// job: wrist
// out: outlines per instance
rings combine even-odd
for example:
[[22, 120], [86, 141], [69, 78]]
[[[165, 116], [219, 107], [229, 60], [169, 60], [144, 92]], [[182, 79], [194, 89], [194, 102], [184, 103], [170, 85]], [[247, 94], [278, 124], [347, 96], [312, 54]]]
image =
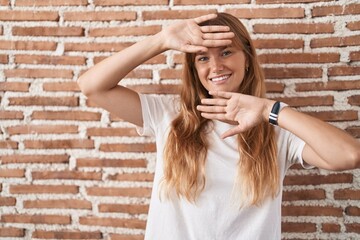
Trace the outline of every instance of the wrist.
[[262, 116], [263, 120], [263, 121], [268, 122], [269, 122], [269, 115], [272, 109], [272, 108], [276, 101], [268, 99], [265, 99], [263, 110]]
[[273, 125], [278, 125], [278, 118], [282, 109], [288, 105], [282, 102], [278, 101], [276, 101], [272, 106], [268, 116], [268, 122]]

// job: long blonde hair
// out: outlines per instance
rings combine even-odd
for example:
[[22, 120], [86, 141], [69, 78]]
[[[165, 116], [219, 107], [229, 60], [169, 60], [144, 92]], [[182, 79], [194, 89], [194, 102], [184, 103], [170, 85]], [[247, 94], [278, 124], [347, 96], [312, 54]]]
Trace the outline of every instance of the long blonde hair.
[[[164, 176], [162, 184], [162, 189], [168, 196], [174, 189], [178, 197], [184, 197], [191, 202], [194, 202], [204, 188], [206, 179], [205, 168], [208, 145], [207, 139], [209, 120], [202, 117], [196, 107], [204, 97], [210, 97], [207, 91], [202, 85], [198, 77], [194, 62], [195, 54], [186, 53], [183, 69], [182, 88], [180, 95], [180, 114], [173, 120], [164, 151]], [[237, 175], [234, 186], [235, 193], [239, 198], [239, 206], [259, 205], [270, 195], [273, 199], [279, 192], [279, 171], [277, 161], [277, 150], [274, 130], [272, 126], [264, 122], [257, 126], [238, 135], [239, 162]], [[259, 97], [265, 97], [265, 87], [264, 76], [257, 58], [255, 50], [249, 34], [243, 24], [234, 16], [224, 13], [218, 13], [217, 18], [205, 22], [200, 25], [224, 25], [229, 26], [236, 36], [233, 40], [233, 44], [244, 51], [249, 67], [239, 88], [238, 92]]]

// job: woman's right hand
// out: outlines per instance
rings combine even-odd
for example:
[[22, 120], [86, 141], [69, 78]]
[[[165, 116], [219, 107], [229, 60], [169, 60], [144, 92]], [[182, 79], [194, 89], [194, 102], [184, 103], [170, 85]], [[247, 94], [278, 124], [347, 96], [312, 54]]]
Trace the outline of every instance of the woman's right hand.
[[199, 24], [208, 20], [216, 18], [217, 14], [210, 14], [202, 16], [196, 18], [185, 20], [180, 21], [165, 28], [160, 32], [164, 41], [163, 45], [165, 49], [170, 50], [170, 49], [190, 53], [202, 52], [206, 52], [208, 47], [218, 47], [225, 46], [231, 44], [231, 40], [234, 36], [234, 32], [230, 32], [230, 28], [227, 26], [199, 26]]

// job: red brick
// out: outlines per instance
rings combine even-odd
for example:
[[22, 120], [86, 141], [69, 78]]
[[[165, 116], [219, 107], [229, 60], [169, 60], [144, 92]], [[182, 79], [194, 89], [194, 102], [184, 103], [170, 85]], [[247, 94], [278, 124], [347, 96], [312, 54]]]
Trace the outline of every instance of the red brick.
[[94, 37], [115, 36], [135, 36], [148, 35], [152, 35], [160, 31], [161, 31], [161, 26], [136, 26], [134, 27], [118, 27], [102, 28], [98, 28], [90, 29], [89, 32], [89, 36]]
[[346, 131], [354, 137], [356, 138], [360, 138], [360, 127], [357, 127], [353, 126], [355, 127], [350, 127], [346, 128]]
[[39, 230], [35, 230], [32, 235], [33, 238], [48, 239], [103, 239], [102, 233], [101, 232], [97, 232], [71, 231], [49, 231]]
[[54, 69], [12, 69], [10, 70], [4, 70], [5, 75], [6, 77], [15, 78], [64, 78], [71, 79], [73, 76], [73, 72], [72, 70]]
[[255, 47], [258, 49], [300, 49], [304, 47], [304, 40], [300, 39], [255, 39], [253, 42]]
[[259, 55], [259, 59], [262, 64], [275, 63], [324, 63], [339, 62], [340, 60], [340, 54], [338, 53], [277, 53], [279, 54], [273, 53], [275, 54], [263, 54]]
[[71, 218], [70, 216], [60, 215], [36, 215], [16, 214], [3, 214], [1, 217], [1, 222], [4, 223], [21, 223], [42, 224], [70, 224], [71, 222]]
[[147, 214], [148, 212], [149, 206], [147, 205], [143, 205], [125, 204], [99, 204], [99, 212], [114, 212], [132, 214]]
[[[250, 0], [207, 0], [206, 3], [206, 5], [215, 4], [215, 5], [232, 4], [249, 3], [250, 3]], [[202, 0], [174, 0], [174, 5], [204, 5], [204, 1]]]
[[10, 227], [4, 227], [0, 226], [0, 237], [25, 237], [25, 229], [16, 228]]
[[316, 38], [311, 40], [310, 43], [310, 47], [312, 48], [331, 47], [339, 47], [356, 46], [360, 45], [360, 35], [358, 36], [350, 36], [338, 37], [320, 38]]
[[133, 219], [129, 219], [111, 218], [91, 217], [80, 217], [78, 222], [82, 225], [98, 226], [113, 227], [128, 228], [141, 229], [145, 229], [146, 222], [145, 220]]
[[0, 178], [24, 178], [25, 176], [25, 170], [23, 169], [0, 169]]
[[331, 111], [313, 112], [306, 112], [306, 114], [313, 116], [320, 119], [324, 121], [351, 121], [358, 120], [358, 112], [356, 111], [349, 110], [347, 111]]
[[352, 61], [360, 61], [360, 51], [356, 51], [358, 52], [351, 52], [349, 56], [351, 62]]
[[79, 188], [78, 186], [70, 185], [11, 185], [10, 188], [10, 193], [13, 194], [75, 194], [79, 193]]
[[319, 2], [323, 2], [334, 1], [332, 0], [256, 0], [256, 3], [259, 4], [270, 4], [287, 3], [308, 3]]
[[339, 207], [319, 206], [283, 206], [282, 209], [282, 216], [331, 216], [342, 217], [343, 213], [343, 210]]
[[333, 80], [335, 81], [321, 82], [317, 82], [301, 83], [295, 84], [295, 89], [297, 92], [308, 91], [327, 91], [331, 90], [336, 91], [342, 91], [360, 89], [360, 81], [357, 80], [353, 81], [337, 81]]
[[65, 47], [64, 48], [66, 52], [76, 51], [87, 52], [117, 52], [122, 50], [128, 47], [133, 44], [131, 43], [64, 43]]
[[333, 223], [325, 223], [321, 224], [322, 226], [322, 231], [328, 233], [340, 233], [341, 229], [341, 226], [339, 224]]
[[134, 188], [122, 188], [102, 187], [88, 187], [87, 186], [86, 191], [89, 196], [114, 196], [139, 197], [150, 197], [151, 193], [151, 188], [140, 188], [142, 187]]
[[59, 209], [92, 209], [92, 204], [91, 202], [86, 200], [72, 199], [62, 199], [60, 200], [27, 200], [23, 202], [23, 207], [26, 208], [34, 208], [39, 209], [43, 208], [48, 209], [54, 209], [52, 208]]
[[351, 30], [353, 31], [360, 30], [360, 21], [357, 21], [353, 22], [347, 23], [346, 27]]
[[351, 206], [347, 206], [345, 210], [346, 215], [353, 216], [360, 216], [360, 209], [359, 207]]
[[29, 6], [33, 7], [34, 6], [85, 6], [89, 3], [88, 2], [87, 0], [18, 0], [15, 2], [15, 6]]
[[82, 167], [99, 167], [103, 168], [107, 167], [112, 168], [122, 167], [131, 168], [136, 168], [141, 167], [139, 168], [144, 168], [147, 166], [146, 161], [145, 159], [120, 159], [122, 160], [114, 159], [99, 159], [85, 158], [81, 158], [76, 160], [76, 164], [77, 168]]
[[32, 163], [30, 164], [37, 163], [68, 163], [69, 161], [69, 156], [65, 155], [19, 155], [13, 154], [15, 155], [6, 155], [0, 156], [1, 164], [23, 163]]
[[101, 113], [94, 112], [76, 111], [34, 111], [32, 115], [31, 116], [32, 119], [36, 119], [55, 120], [62, 120], [91, 121], [99, 121], [101, 118]]
[[1, 111], [0, 109], [0, 119], [6, 119], [4, 120], [13, 119], [17, 119], [19, 120], [24, 118], [23, 113], [19, 111]]
[[0, 11], [0, 21], [57, 21], [59, 20], [59, 16], [57, 12], [53, 11], [28, 11], [8, 10], [4, 10]]
[[15, 36], [56, 36], [60, 37], [65, 36], [84, 36], [84, 29], [80, 27], [13, 27], [12, 30], [12, 34]]
[[335, 67], [330, 67], [328, 70], [328, 75], [331, 76], [340, 76], [355, 75], [359, 75], [360, 73], [360, 67], [354, 66], [337, 66]]
[[43, 171], [32, 171], [32, 179], [36, 180], [57, 179], [86, 180], [101, 180], [102, 178], [102, 173], [100, 172], [92, 172], [72, 171], [47, 171], [41, 170]]
[[216, 10], [163, 10], [161, 11], [144, 11], [142, 14], [143, 20], [147, 21], [148, 20], [172, 19], [186, 19], [198, 17], [207, 14], [212, 13], [216, 13]]
[[[0, 5], [3, 6], [9, 6], [10, 2], [9, 0], [0, 0]], [[0, 232], [1, 232], [1, 231], [0, 230]]]
[[118, 173], [114, 175], [109, 175], [108, 179], [110, 180], [117, 181], [145, 181], [152, 182], [154, 177], [154, 174], [150, 173]]
[[303, 223], [305, 222], [298, 223], [286, 222], [282, 222], [281, 228], [283, 233], [294, 232], [303, 233], [316, 232], [316, 224], [314, 223]]
[[56, 82], [52, 83], [48, 82], [49, 83], [43, 83], [43, 89], [44, 91], [55, 92], [61, 91], [68, 92], [78, 92], [81, 90], [76, 82]]
[[308, 200], [321, 200], [326, 198], [326, 195], [324, 190], [322, 189], [312, 189], [314, 190], [308, 189], [310, 190], [306, 190], [288, 191], [284, 191], [283, 194], [283, 201], [289, 201]]
[[283, 83], [269, 82], [264, 83], [266, 84], [266, 88], [268, 93], [283, 93], [285, 88], [285, 85]]
[[[0, 197], [0, 207], [5, 206], [15, 206], [16, 204], [16, 198], [12, 197]], [[1, 231], [1, 227], [0, 229]], [[1, 237], [1, 233], [0, 235]]]
[[239, 18], [246, 19], [254, 19], [259, 18], [263, 19], [294, 18], [302, 18], [305, 16], [305, 12], [303, 8], [288, 8], [284, 7], [280, 8], [254, 8], [234, 9], [230, 9], [225, 11]]
[[17, 149], [18, 147], [18, 142], [13, 141], [9, 140], [0, 140], [0, 149]]
[[144, 238], [144, 236], [142, 235], [138, 235], [122, 234], [109, 234], [110, 238], [110, 240], [143, 240]]
[[33, 97], [10, 97], [9, 100], [9, 104], [10, 106], [14, 105], [27, 106], [70, 106], [74, 107], [79, 105], [79, 101], [78, 97], [47, 97], [35, 96]]
[[334, 103], [334, 97], [332, 96], [308, 96], [306, 97], [286, 97], [276, 98], [276, 100], [284, 102], [294, 107], [307, 106], [332, 106]]
[[129, 21], [136, 20], [137, 16], [136, 12], [132, 11], [90, 11], [86, 12], [64, 12], [64, 21]]
[[337, 200], [360, 200], [360, 190], [352, 189], [338, 189], [334, 191], [334, 198]]
[[360, 95], [356, 95], [348, 97], [348, 103], [351, 105], [356, 106], [360, 106]]
[[0, 91], [5, 91], [12, 92], [10, 91], [19, 92], [28, 92], [29, 90], [30, 83], [22, 82], [0, 82]]
[[349, 224], [345, 224], [346, 232], [356, 233], [360, 234], [360, 223], [347, 223]]
[[182, 70], [174, 69], [162, 69], [164, 70], [160, 70], [159, 76], [160, 74], [160, 79], [181, 79], [182, 75]]
[[320, 175], [303, 175], [305, 176], [294, 175], [286, 176], [284, 181], [284, 185], [315, 185], [328, 184], [349, 183], [353, 183], [353, 175], [351, 174], [342, 173], [338, 174], [332, 174], [324, 176]]
[[93, 1], [96, 7], [97, 6], [119, 6], [136, 5], [134, 6], [141, 5], [168, 5], [168, 0], [139, 0], [135, 1], [131, 0], [95, 0]]
[[289, 67], [283, 68], [285, 67], [281, 68], [264, 68], [264, 71], [266, 79], [276, 79], [297, 78], [321, 78], [322, 76], [322, 70], [318, 68], [293, 68]]
[[[0, 64], [7, 64], [8, 62], [8, 55], [2, 55], [1, 53], [0, 58]], [[0, 36], [2, 33], [2, 31], [0, 27]]]
[[294, 33], [303, 34], [324, 33], [332, 33], [334, 32], [334, 28], [333, 24], [327, 23], [318, 23], [314, 24], [308, 23], [310, 24], [300, 23], [290, 23], [286, 24], [254, 24], [253, 29], [254, 29], [254, 33], [278, 33], [283, 34], [290, 33], [288, 34]]
[[360, 4], [351, 4], [347, 5], [341, 5], [328, 6], [314, 7], [312, 10], [312, 16], [315, 17], [328, 16], [335, 15], [343, 15], [360, 14]]
[[0, 40], [0, 49], [5, 50], [28, 50], [51, 51], [55, 51], [57, 46], [57, 42], [46, 41], [48, 42], [40, 41], [14, 41]]
[[12, 135], [21, 134], [53, 134], [74, 133], [79, 133], [78, 126], [70, 125], [48, 125], [42, 124], [40, 125], [22, 125], [11, 127], [6, 128], [8, 133], [8, 134]]
[[42, 64], [51, 65], [85, 65], [86, 61], [86, 57], [76, 56], [58, 56], [38, 55], [22, 55], [18, 54], [20, 55], [15, 55], [15, 63], [35, 64], [39, 64], [44, 65]]
[[111, 143], [107, 144], [103, 143], [105, 144], [101, 144], [99, 149], [100, 151], [109, 152], [154, 152], [156, 151], [156, 147], [155, 144], [151, 143], [135, 143], [131, 144]]
[[87, 131], [87, 135], [90, 136], [139, 136], [135, 128], [100, 128], [94, 127], [96, 128], [88, 128]]
[[69, 139], [65, 140], [24, 140], [24, 144], [25, 148], [32, 149], [90, 149], [94, 148], [94, 142], [93, 140], [85, 139]]

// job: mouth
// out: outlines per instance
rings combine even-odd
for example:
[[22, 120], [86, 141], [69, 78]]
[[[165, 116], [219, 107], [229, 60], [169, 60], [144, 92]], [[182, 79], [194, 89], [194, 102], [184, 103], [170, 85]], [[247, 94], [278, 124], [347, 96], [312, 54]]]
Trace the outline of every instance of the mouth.
[[209, 78], [209, 80], [216, 84], [222, 83], [223, 82], [230, 78], [232, 74], [227, 74], [218, 76], [215, 77]]

